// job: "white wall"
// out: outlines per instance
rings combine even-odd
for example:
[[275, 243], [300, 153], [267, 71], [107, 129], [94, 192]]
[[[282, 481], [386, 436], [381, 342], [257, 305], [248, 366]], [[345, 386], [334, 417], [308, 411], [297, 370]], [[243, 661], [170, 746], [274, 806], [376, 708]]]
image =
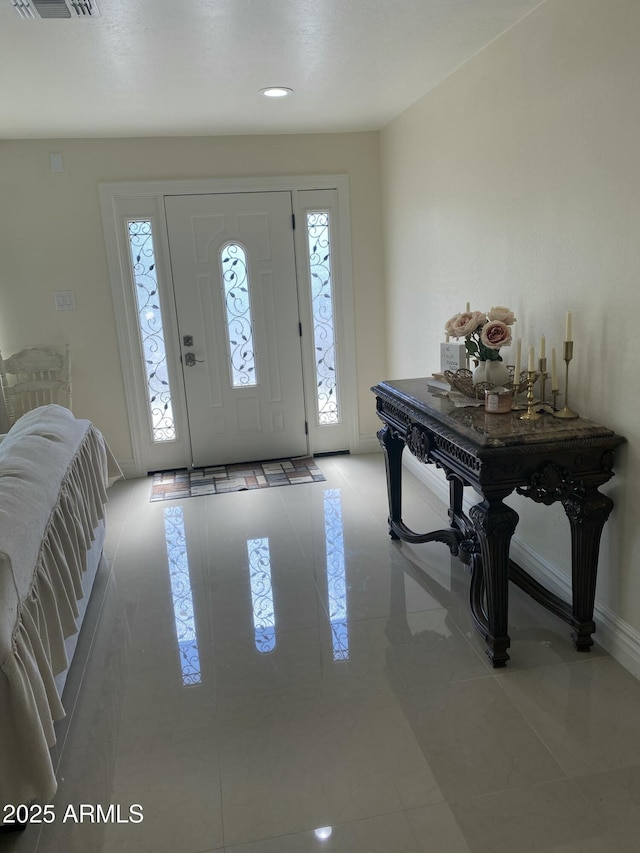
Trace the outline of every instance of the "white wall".
[[[444, 322], [470, 300], [472, 308], [485, 310], [496, 304], [511, 306], [518, 319], [515, 330], [527, 346], [546, 334], [547, 347], [562, 345], [566, 309], [573, 309], [575, 354], [571, 367], [571, 406], [588, 419], [604, 422], [629, 440], [617, 455], [616, 478], [604, 489], [617, 502], [602, 544], [598, 601], [611, 622], [640, 641], [640, 572], [636, 569], [640, 535], [636, 509], [640, 504], [640, 469], [637, 450], [640, 428], [636, 346], [640, 311], [640, 240], [637, 233], [640, 221], [640, 50], [640, 4], [635, 0], [549, 0], [385, 128], [381, 139], [389, 372], [395, 378], [425, 375], [438, 368]], [[518, 532], [539, 559], [568, 573], [568, 526], [560, 507], [542, 508], [515, 497], [510, 501], [522, 516]]]
[[[90, 418], [101, 428], [117, 457], [126, 461], [132, 455], [98, 199], [99, 181], [296, 175], [345, 173], [349, 176], [352, 213], [353, 280], [355, 305], [358, 402], [361, 433], [369, 437], [378, 427], [370, 386], [385, 376], [384, 347], [379, 343], [384, 332], [379, 155], [379, 136], [375, 133], [325, 135], [147, 139], [0, 141], [0, 350], [8, 355], [27, 344], [70, 342], [72, 350], [74, 410], [77, 416]], [[53, 293], [58, 290], [74, 290], [76, 298], [76, 311], [55, 311]], [[50, 172], [49, 153], [62, 153], [64, 172]]]

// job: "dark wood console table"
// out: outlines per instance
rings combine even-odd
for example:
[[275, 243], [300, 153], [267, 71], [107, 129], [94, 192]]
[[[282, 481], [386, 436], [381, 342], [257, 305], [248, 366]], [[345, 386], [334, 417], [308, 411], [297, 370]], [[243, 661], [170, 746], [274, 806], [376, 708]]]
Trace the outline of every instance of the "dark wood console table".
[[[520, 420], [520, 413], [489, 414], [482, 408], [456, 408], [448, 398], [429, 390], [427, 378], [382, 382], [371, 389], [376, 395], [377, 413], [384, 425], [377, 434], [385, 456], [389, 505], [390, 537], [413, 543], [437, 541], [447, 544], [452, 554], [471, 566], [470, 609], [476, 629], [485, 637], [488, 656], [494, 667], [504, 666], [508, 659], [508, 584], [510, 580], [573, 627], [571, 635], [576, 650], [589, 652], [595, 627], [593, 616], [599, 547], [602, 530], [614, 503], [598, 489], [613, 476], [614, 451], [625, 439], [605, 427], [580, 418], [566, 420], [547, 415], [536, 421]], [[514, 491], [546, 506], [560, 500], [571, 525], [572, 577], [572, 603], [565, 602], [534, 579], [509, 557], [510, 541], [518, 521], [518, 514], [502, 501]], [[413, 532], [402, 522], [402, 455], [405, 445], [422, 463], [434, 463], [445, 472], [450, 488], [449, 528], [423, 534]], [[466, 515], [463, 511], [463, 486], [472, 486], [482, 499]]]

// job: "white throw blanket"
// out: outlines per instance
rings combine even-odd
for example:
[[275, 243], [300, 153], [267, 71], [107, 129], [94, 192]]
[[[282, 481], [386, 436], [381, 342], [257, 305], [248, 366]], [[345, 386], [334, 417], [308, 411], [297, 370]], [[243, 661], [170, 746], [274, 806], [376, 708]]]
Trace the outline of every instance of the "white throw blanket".
[[56, 791], [56, 782], [49, 750], [55, 742], [53, 721], [65, 716], [53, 678], [68, 666], [63, 641], [76, 631], [77, 602], [82, 596], [81, 582], [94, 529], [103, 517], [107, 485], [121, 474], [99, 431], [89, 421], [76, 419], [69, 410], [51, 404], [29, 412], [15, 424], [0, 445], [0, 803], [26, 803], [33, 799], [49, 800]]

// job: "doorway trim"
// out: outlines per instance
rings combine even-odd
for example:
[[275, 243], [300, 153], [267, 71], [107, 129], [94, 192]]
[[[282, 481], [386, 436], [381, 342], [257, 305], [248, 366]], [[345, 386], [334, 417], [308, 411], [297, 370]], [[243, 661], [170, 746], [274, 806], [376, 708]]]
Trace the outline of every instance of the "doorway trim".
[[[358, 449], [359, 436], [352, 270], [349, 188], [348, 175], [326, 175], [113, 182], [99, 184], [99, 195], [123, 380], [133, 456], [133, 470], [125, 473], [141, 477], [158, 466], [156, 457], [165, 457], [172, 461], [159, 467], [189, 467], [191, 462], [186, 403], [181, 372], [179, 340], [169, 254], [167, 226], [164, 209], [164, 196], [277, 191], [291, 192], [294, 213], [300, 223], [303, 219], [298, 192], [308, 190], [336, 190], [337, 208], [336, 307], [339, 317], [338, 347], [343, 406], [343, 420], [347, 429], [348, 450], [354, 452]], [[134, 217], [153, 219], [159, 294], [163, 311], [169, 376], [172, 383], [176, 429], [176, 440], [155, 454], [149, 437], [146, 391], [130, 274], [129, 248], [126, 237], [126, 221]], [[303, 311], [301, 317], [303, 354], [307, 363], [312, 356], [313, 336], [310, 318]], [[298, 293], [305, 297], [308, 278], [304, 269], [304, 258], [299, 253], [300, 241], [298, 229], [295, 239]], [[314, 410], [314, 380], [303, 370], [305, 402], [308, 413]], [[309, 453], [314, 451], [314, 426], [309, 423]]]

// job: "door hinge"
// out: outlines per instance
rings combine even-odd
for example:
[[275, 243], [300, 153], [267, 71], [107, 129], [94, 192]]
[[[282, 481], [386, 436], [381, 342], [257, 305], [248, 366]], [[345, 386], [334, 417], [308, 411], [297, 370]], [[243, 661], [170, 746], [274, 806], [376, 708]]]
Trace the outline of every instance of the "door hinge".
[[309, 422], [305, 421], [305, 435], [309, 436], [307, 435], [309, 434], [308, 427], [308, 423]]
[[302, 325], [300, 321], [299, 324], [299, 335], [301, 338], [303, 333], [302, 330]]
[[296, 226], [295, 214], [293, 212], [292, 214], [292, 229], [295, 230]]

